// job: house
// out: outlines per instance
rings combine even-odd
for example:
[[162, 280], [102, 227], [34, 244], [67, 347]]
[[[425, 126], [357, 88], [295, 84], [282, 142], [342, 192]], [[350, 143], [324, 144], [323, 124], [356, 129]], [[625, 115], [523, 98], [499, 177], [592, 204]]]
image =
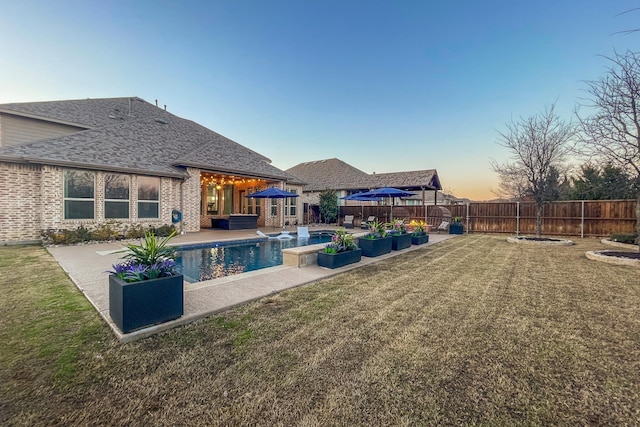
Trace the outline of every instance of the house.
[[61, 229], [74, 229], [81, 225], [91, 228], [112, 220], [124, 228], [133, 225], [145, 226], [169, 224], [177, 218], [183, 220], [177, 224], [183, 232], [195, 232], [231, 215], [257, 216], [257, 226], [278, 225], [283, 220], [296, 221], [302, 217], [296, 198], [267, 200], [247, 198], [250, 193], [273, 186], [293, 192], [301, 192], [303, 182], [294, 176], [271, 165], [269, 159], [199, 124], [172, 114], [137, 97], [0, 104], [0, 244], [39, 241], [42, 230]]
[[368, 174], [337, 158], [328, 159], [301, 163], [287, 170], [287, 172], [299, 178], [299, 181], [306, 182], [299, 201], [311, 206], [318, 205], [320, 193], [327, 190], [332, 190], [336, 191], [341, 204], [362, 203], [342, 200], [339, 198], [352, 194], [377, 188], [392, 187], [417, 193], [414, 197], [402, 198], [404, 204], [442, 204], [447, 203], [440, 192], [442, 188], [436, 169], [403, 172]]

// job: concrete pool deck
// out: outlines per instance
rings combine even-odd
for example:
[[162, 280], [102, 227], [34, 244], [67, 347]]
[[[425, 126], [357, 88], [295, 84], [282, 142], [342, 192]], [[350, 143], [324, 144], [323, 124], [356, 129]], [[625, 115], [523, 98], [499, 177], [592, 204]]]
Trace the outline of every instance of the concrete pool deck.
[[[197, 283], [185, 283], [184, 302], [184, 315], [179, 319], [124, 334], [115, 325], [109, 315], [108, 274], [104, 273], [120, 260], [121, 254], [113, 253], [124, 248], [124, 244], [120, 242], [51, 247], [47, 249], [79, 289], [108, 324], [121, 342], [130, 342], [198, 320], [287, 289], [307, 284], [407, 252], [420, 249], [455, 236], [446, 234], [432, 234], [427, 244], [389, 253], [375, 258], [363, 257], [361, 262], [333, 270], [311, 265], [299, 268], [283, 265]], [[252, 239], [257, 237], [256, 230], [223, 231], [219, 230], [203, 230], [199, 232], [177, 236], [170, 242], [175, 245], [184, 245], [197, 243]], [[317, 226], [310, 227], [310, 231], [329, 230], [336, 227]]]

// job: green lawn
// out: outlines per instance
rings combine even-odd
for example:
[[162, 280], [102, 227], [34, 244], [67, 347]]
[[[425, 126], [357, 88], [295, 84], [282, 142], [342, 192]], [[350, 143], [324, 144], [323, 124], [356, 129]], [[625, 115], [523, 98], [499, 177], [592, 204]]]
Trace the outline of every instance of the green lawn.
[[584, 251], [603, 247], [596, 239], [577, 240], [575, 247], [508, 244], [504, 236], [465, 235], [308, 286], [290, 290], [161, 335], [130, 344], [119, 344], [102, 320], [44, 249], [37, 247], [0, 247], [0, 342], [0, 425], [310, 425], [640, 425], [640, 269], [589, 261]]

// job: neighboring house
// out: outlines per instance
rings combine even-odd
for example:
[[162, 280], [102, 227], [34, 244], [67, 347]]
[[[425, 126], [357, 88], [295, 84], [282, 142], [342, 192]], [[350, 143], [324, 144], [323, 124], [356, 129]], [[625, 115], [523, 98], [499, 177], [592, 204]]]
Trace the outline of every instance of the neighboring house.
[[283, 207], [285, 221], [302, 221], [302, 211], [296, 198], [271, 200], [246, 198], [247, 194], [272, 186], [300, 193], [303, 182], [292, 175], [271, 165], [269, 159], [192, 121], [178, 117], [139, 98], [134, 97], [5, 104], [0, 104], [0, 243], [38, 241], [44, 229], [74, 229], [81, 225], [91, 229], [113, 219], [124, 228], [131, 225], [155, 226], [171, 223], [173, 210], [179, 211], [182, 217], [181, 230], [187, 232], [199, 231], [201, 227], [211, 227], [213, 219], [227, 217], [231, 214], [258, 214], [258, 225], [280, 225]]
[[285, 171], [297, 177], [300, 181], [308, 183], [304, 186], [300, 202], [313, 206], [319, 204], [319, 193], [328, 190], [336, 191], [341, 205], [345, 205], [361, 203], [342, 200], [340, 198], [348, 195], [381, 187], [392, 187], [409, 191], [415, 192], [416, 196], [401, 199], [405, 205], [418, 204], [444, 204], [448, 202], [442, 197], [440, 181], [436, 169], [390, 173], [368, 174], [336, 158], [301, 163]]

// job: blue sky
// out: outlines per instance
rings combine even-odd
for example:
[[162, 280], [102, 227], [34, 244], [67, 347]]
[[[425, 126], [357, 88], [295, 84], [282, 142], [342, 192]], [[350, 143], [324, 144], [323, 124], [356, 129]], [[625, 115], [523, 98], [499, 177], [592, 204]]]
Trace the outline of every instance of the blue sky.
[[336, 157], [368, 173], [437, 168], [445, 191], [478, 200], [492, 199], [498, 182], [489, 159], [506, 160], [509, 153], [496, 144], [497, 134], [511, 119], [534, 114], [555, 101], [559, 113], [568, 119], [585, 88], [584, 81], [597, 79], [609, 64], [602, 56], [637, 48], [640, 34], [613, 34], [640, 26], [640, 10], [622, 13], [640, 6], [639, 2], [618, 0], [456, 1], [278, 1], [134, 1], [0, 0], [0, 103], [107, 97], [138, 96], [154, 104], [156, 99], [172, 113], [196, 121], [270, 158], [273, 164], [283, 170], [302, 162]]

